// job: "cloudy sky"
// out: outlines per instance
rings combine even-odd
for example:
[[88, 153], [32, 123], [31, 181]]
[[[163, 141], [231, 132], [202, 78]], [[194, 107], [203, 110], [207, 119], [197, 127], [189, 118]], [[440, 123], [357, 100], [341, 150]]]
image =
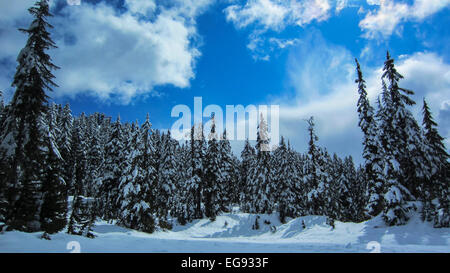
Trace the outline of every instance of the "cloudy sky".
[[[367, 83], [372, 104], [380, 92], [380, 76], [387, 49], [395, 59], [398, 70], [405, 76], [400, 85], [415, 91], [418, 104], [413, 110], [421, 122], [420, 111], [422, 98], [426, 97], [449, 147], [450, 125], [450, 0], [184, 0], [81, 0], [81, 5], [69, 5], [67, 0], [51, 0], [51, 10], [55, 16], [49, 20], [54, 26], [52, 36], [59, 48], [51, 51], [54, 63], [62, 68], [54, 73], [59, 87], [49, 94], [56, 103], [70, 103], [74, 114], [100, 112], [115, 117], [119, 114], [124, 121], [143, 120], [148, 112], [154, 127], [162, 129], [169, 128], [177, 119], [170, 116], [173, 105], [185, 104], [193, 108], [194, 96], [202, 96], [204, 105], [217, 104], [225, 109], [225, 105], [274, 104], [280, 105], [280, 130], [298, 151], [306, 151], [307, 142], [305, 117], [315, 116], [320, 143], [341, 156], [352, 155], [359, 163], [361, 148], [361, 133], [357, 125], [355, 71], [354, 58], [359, 58]], [[27, 27], [31, 19], [26, 10], [35, 0], [0, 0], [0, 88], [9, 100], [14, 90], [10, 87], [16, 66], [16, 57], [28, 38], [16, 30], [20, 27]]]

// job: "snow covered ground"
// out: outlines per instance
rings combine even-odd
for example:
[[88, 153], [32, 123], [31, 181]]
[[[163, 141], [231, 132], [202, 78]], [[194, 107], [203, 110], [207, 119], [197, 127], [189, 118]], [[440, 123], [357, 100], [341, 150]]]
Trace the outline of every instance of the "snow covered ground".
[[93, 239], [70, 235], [63, 232], [51, 236], [51, 240], [40, 239], [41, 233], [27, 233], [12, 231], [0, 235], [0, 252], [55, 252], [66, 253], [79, 250], [81, 252], [154, 252], [162, 253], [167, 252], [183, 253], [198, 252], [259, 252], [370, 252], [379, 250], [381, 252], [443, 252], [450, 253], [450, 229], [434, 229], [430, 223], [423, 223], [416, 213], [406, 226], [386, 227], [380, 217], [361, 223], [344, 223], [336, 221], [334, 229], [326, 223], [326, 217], [320, 216], [309, 216], [293, 219], [282, 225], [276, 215], [261, 215], [259, 222], [260, 230], [252, 230], [256, 215], [235, 212], [218, 216], [215, 222], [207, 220], [198, 220], [184, 226], [175, 226], [172, 231], [160, 231], [150, 234], [139, 232], [103, 222], [97, 222], [94, 230], [97, 237]]

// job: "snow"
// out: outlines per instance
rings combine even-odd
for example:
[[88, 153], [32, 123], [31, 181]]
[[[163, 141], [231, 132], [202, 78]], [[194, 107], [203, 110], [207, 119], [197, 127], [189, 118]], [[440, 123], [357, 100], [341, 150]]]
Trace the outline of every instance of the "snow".
[[0, 252], [52, 252], [66, 253], [71, 252], [72, 246], [79, 243], [81, 252], [174, 252], [178, 253], [203, 252], [310, 252], [371, 252], [370, 246], [379, 243], [382, 252], [443, 252], [450, 253], [450, 228], [435, 229], [431, 223], [423, 223], [417, 213], [412, 215], [411, 219], [405, 226], [386, 227], [381, 217], [360, 223], [346, 223], [335, 221], [335, 229], [328, 225], [326, 217], [320, 216], [307, 216], [288, 220], [286, 224], [281, 224], [275, 214], [269, 215], [260, 215], [259, 222], [260, 230], [252, 230], [252, 226], [255, 222], [256, 215], [236, 212], [234, 208], [232, 213], [224, 214], [217, 217], [216, 221], [212, 222], [207, 219], [197, 220], [184, 226], [177, 225], [170, 231], [159, 231], [149, 234], [124, 228], [99, 220], [94, 228], [95, 240], [62, 232], [51, 236], [51, 241], [40, 239], [42, 232], [26, 233], [15, 231], [6, 232], [0, 235]]

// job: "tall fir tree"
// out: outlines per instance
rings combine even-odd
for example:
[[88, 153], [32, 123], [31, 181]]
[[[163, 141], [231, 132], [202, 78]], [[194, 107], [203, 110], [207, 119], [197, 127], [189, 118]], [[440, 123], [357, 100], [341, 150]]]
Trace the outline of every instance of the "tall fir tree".
[[69, 184], [69, 194], [75, 195], [75, 191], [78, 187], [78, 194], [84, 196], [86, 195], [87, 191], [87, 164], [87, 147], [85, 129], [86, 122], [84, 113], [82, 113], [80, 117], [75, 121], [71, 135], [72, 136], [71, 145], [72, 159], [71, 164], [72, 180]]
[[328, 184], [326, 180], [326, 175], [324, 171], [325, 163], [324, 153], [321, 148], [317, 146], [318, 137], [315, 132], [315, 127], [314, 118], [312, 116], [307, 120], [308, 124], [309, 140], [308, 159], [306, 169], [306, 186], [308, 190], [307, 197], [307, 202], [309, 214], [316, 215], [326, 215], [327, 211], [326, 202]]
[[[412, 91], [399, 87], [399, 80], [404, 77], [395, 69], [394, 62], [388, 51], [383, 71], [383, 99], [385, 103], [384, 108], [386, 112], [384, 117], [388, 119], [388, 130], [383, 132], [385, 140], [384, 150], [387, 157], [392, 158], [393, 168], [389, 171], [394, 173], [393, 177], [389, 180], [385, 196], [388, 196], [388, 201], [385, 197], [386, 205], [385, 203], [384, 219], [388, 225], [400, 225], [406, 223], [408, 217], [406, 213], [408, 209], [406, 201], [413, 200], [420, 195], [420, 186], [429, 172], [427, 159], [424, 155], [424, 145], [419, 127], [411, 112], [406, 108], [416, 103], [408, 96], [414, 94]], [[387, 87], [384, 83], [385, 79], [387, 82]]]
[[295, 166], [292, 161], [291, 152], [288, 148], [283, 137], [282, 136], [279, 146], [275, 150], [271, 159], [272, 173], [273, 183], [276, 190], [274, 199], [281, 223], [286, 223], [286, 217], [294, 217], [296, 213], [295, 202], [296, 202], [295, 198], [294, 185], [296, 183], [296, 179], [298, 175], [296, 172]]
[[219, 143], [219, 150], [220, 166], [219, 164], [220, 172], [219, 170], [220, 176], [218, 198], [220, 202], [220, 211], [225, 212], [230, 212], [234, 191], [235, 180], [234, 167], [234, 160], [230, 143], [227, 138], [227, 134], [225, 130]]
[[[146, 159], [152, 156], [151, 151], [152, 151], [151, 144], [144, 141], [149, 141], [149, 132], [151, 125], [147, 117], [146, 121], [140, 129], [137, 125], [131, 127], [133, 128], [131, 138], [127, 143], [125, 159], [126, 165], [124, 165], [123, 172], [119, 188], [119, 207], [121, 212], [119, 215], [119, 223], [126, 227], [142, 231], [152, 233], [155, 229], [155, 220], [152, 213], [152, 209], [149, 202], [155, 202], [151, 198], [151, 185], [154, 174], [154, 170], [151, 164], [145, 165]], [[153, 174], [147, 175], [149, 170]]]
[[219, 213], [221, 200], [219, 194], [219, 185], [221, 182], [220, 162], [221, 160], [219, 152], [218, 133], [217, 135], [215, 121], [213, 115], [211, 125], [211, 129], [210, 133], [208, 137], [208, 147], [207, 152], [205, 156], [205, 176], [204, 174], [205, 183], [203, 191], [204, 195], [205, 216], [214, 221]]
[[176, 157], [175, 153], [178, 143], [173, 139], [171, 137], [170, 131], [162, 137], [162, 146], [161, 161], [158, 172], [158, 181], [157, 188], [156, 205], [158, 221], [159, 226], [164, 229], [172, 229], [172, 224], [169, 218], [171, 211], [174, 207], [174, 199], [175, 187], [178, 183], [177, 182], [178, 173], [177, 175]]
[[73, 118], [69, 104], [66, 104], [62, 110], [59, 114], [58, 125], [60, 133], [57, 139], [58, 148], [60, 153], [63, 160], [62, 164], [63, 174], [63, 178], [66, 184], [68, 190], [70, 185], [73, 179], [73, 166], [74, 164], [71, 151], [72, 142]]
[[116, 121], [112, 126], [111, 134], [108, 142], [105, 147], [105, 160], [104, 171], [100, 188], [98, 201], [101, 216], [106, 220], [112, 220], [117, 219], [118, 209], [117, 201], [120, 178], [122, 173], [120, 168], [124, 161], [123, 150], [124, 150], [123, 143], [124, 142], [121, 121], [119, 116]]
[[[450, 195], [449, 191], [450, 179], [450, 170], [449, 157], [443, 142], [444, 138], [438, 133], [437, 124], [434, 120], [428, 105], [424, 97], [423, 104], [423, 116], [424, 138], [426, 142], [426, 153], [429, 158], [428, 162], [430, 163], [430, 172], [422, 187], [422, 198], [423, 206], [422, 213], [423, 219], [429, 221], [433, 220], [435, 227], [450, 227]], [[436, 199], [434, 203], [432, 200]]]
[[88, 133], [86, 137], [88, 146], [87, 144], [86, 160], [87, 164], [86, 169], [86, 196], [90, 197], [94, 197], [96, 196], [101, 184], [101, 175], [103, 171], [104, 159], [104, 147], [102, 147], [99, 119], [98, 113], [96, 113], [88, 118], [87, 131]]
[[251, 204], [250, 203], [252, 199], [251, 193], [252, 191], [251, 175], [256, 163], [256, 152], [250, 143], [248, 139], [246, 139], [245, 145], [241, 153], [240, 176], [240, 184], [239, 189], [240, 193], [239, 200], [241, 210], [245, 212], [250, 212], [250, 208]]
[[56, 136], [60, 135], [59, 129], [57, 126], [55, 107], [52, 107], [48, 113], [48, 119], [47, 136], [45, 139], [47, 146], [47, 151], [45, 176], [42, 185], [43, 198], [40, 216], [43, 230], [48, 234], [52, 234], [62, 230], [67, 225], [67, 188], [63, 177], [62, 166], [62, 158], [56, 144]]
[[378, 130], [374, 114], [374, 110], [369, 101], [365, 81], [358, 61], [356, 58], [357, 72], [358, 78], [355, 80], [358, 85], [359, 101], [358, 99], [357, 109], [359, 116], [359, 126], [364, 134], [363, 143], [363, 151], [365, 178], [367, 185], [367, 193], [368, 197], [366, 209], [367, 218], [373, 217], [379, 214], [383, 209], [383, 194], [385, 182], [384, 170], [385, 166], [383, 159], [381, 143], [379, 143], [377, 131]]
[[257, 135], [256, 152], [257, 150], [255, 165], [255, 167], [250, 175], [249, 186], [249, 196], [254, 197], [250, 201], [250, 205], [249, 212], [254, 213], [265, 213], [270, 214], [273, 212], [274, 188], [272, 181], [270, 161], [270, 149], [269, 144], [270, 140], [268, 134], [268, 126], [262, 114], [259, 120]]
[[382, 79], [382, 100], [378, 100], [378, 110], [376, 117], [379, 122], [379, 130], [378, 137], [383, 148], [383, 156], [385, 163], [384, 175], [385, 177], [385, 182], [383, 194], [383, 206], [382, 217], [388, 225], [400, 225], [405, 224], [409, 217], [407, 216], [408, 208], [407, 209], [405, 194], [409, 196], [409, 192], [398, 182], [398, 162], [393, 155], [393, 151], [395, 147], [392, 136], [394, 134], [393, 117], [391, 114], [394, 110], [393, 103], [384, 79]]
[[203, 124], [198, 124], [191, 127], [190, 141], [191, 163], [191, 168], [192, 174], [191, 178], [188, 182], [187, 186], [190, 193], [193, 197], [194, 213], [194, 219], [199, 219], [203, 218], [204, 213], [203, 208], [203, 189], [205, 185], [204, 176], [204, 160], [206, 153], [206, 143], [203, 131]]
[[11, 214], [8, 220], [14, 228], [25, 231], [34, 231], [41, 230], [40, 215], [42, 194], [41, 189], [46, 167], [45, 126], [44, 116], [47, 111], [47, 99], [46, 90], [52, 91], [52, 87], [57, 85], [53, 82], [54, 77], [50, 71], [59, 68], [52, 63], [46, 51], [56, 47], [47, 29], [52, 28], [46, 18], [52, 16], [49, 11], [49, 5], [47, 0], [41, 0], [28, 10], [34, 19], [28, 29], [19, 29], [29, 36], [26, 45], [20, 52], [17, 59], [19, 64], [12, 84], [16, 89], [4, 125], [6, 129], [1, 145], [7, 156], [6, 160], [10, 162], [10, 171], [8, 171], [8, 197]]
[[179, 224], [184, 225], [189, 222], [193, 220], [195, 213], [195, 205], [194, 201], [195, 191], [191, 186], [192, 186], [191, 180], [192, 176], [192, 167], [190, 145], [188, 140], [182, 145], [180, 146], [177, 155], [177, 165], [179, 177], [178, 180], [178, 184], [176, 187], [176, 193], [175, 208], [177, 220]]
[[137, 148], [139, 152], [139, 171], [143, 173], [140, 187], [140, 200], [143, 208], [139, 210], [142, 223], [142, 229], [146, 229], [148, 231], [153, 231], [155, 223], [154, 210], [156, 197], [155, 192], [158, 176], [157, 170], [155, 167], [155, 155], [156, 147], [152, 140], [151, 136], [154, 132], [151, 125], [149, 115], [148, 113], [145, 121], [140, 128], [139, 133], [139, 138], [140, 140]]

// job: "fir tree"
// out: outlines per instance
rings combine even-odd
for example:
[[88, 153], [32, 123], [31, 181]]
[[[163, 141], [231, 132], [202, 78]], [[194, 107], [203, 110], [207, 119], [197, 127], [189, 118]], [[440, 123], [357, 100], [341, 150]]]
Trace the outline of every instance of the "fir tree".
[[62, 158], [56, 144], [55, 136], [60, 134], [56, 125], [56, 113], [53, 111], [49, 111], [48, 116], [48, 134], [46, 139], [47, 147], [47, 157], [46, 159], [47, 167], [45, 171], [45, 178], [42, 185], [43, 198], [43, 202], [40, 214], [42, 228], [46, 233], [51, 234], [55, 233], [63, 229], [67, 223], [66, 214], [67, 216], [67, 188], [62, 173]]
[[204, 190], [203, 188], [205, 207], [205, 216], [214, 221], [220, 210], [220, 204], [221, 202], [219, 194], [219, 184], [221, 183], [220, 160], [218, 138], [215, 128], [214, 115], [212, 118], [211, 130], [208, 139], [208, 149], [205, 158], [205, 175], [204, 177], [205, 181]]
[[[119, 216], [119, 223], [129, 228], [151, 233], [155, 230], [155, 220], [152, 214], [150, 203], [152, 197], [150, 195], [152, 189], [150, 187], [152, 181], [154, 173], [153, 169], [151, 165], [144, 165], [147, 157], [151, 157], [152, 149], [149, 142], [145, 143], [149, 138], [149, 132], [151, 125], [148, 118], [140, 130], [136, 125], [132, 127], [131, 141], [127, 141], [125, 160], [126, 165], [124, 165], [123, 172], [119, 189], [119, 205], [121, 212]], [[147, 175], [147, 171], [153, 172], [150, 176]]]
[[[423, 116], [424, 136], [426, 143], [426, 154], [428, 155], [430, 164], [430, 172], [422, 187], [422, 196], [423, 206], [422, 215], [424, 220], [434, 220], [435, 227], [449, 227], [450, 223], [450, 200], [449, 187], [450, 179], [449, 172], [450, 166], [448, 162], [449, 156], [446, 150], [443, 142], [444, 138], [439, 133], [437, 129], [437, 124], [434, 120], [425, 98], [423, 99]], [[435, 197], [437, 199], [436, 206], [432, 201]]]
[[204, 166], [203, 162], [206, 154], [206, 146], [205, 139], [203, 133], [203, 128], [202, 123], [196, 126], [194, 125], [191, 129], [190, 143], [191, 161], [192, 166], [191, 167], [192, 174], [191, 179], [187, 182], [188, 190], [193, 197], [194, 212], [194, 219], [199, 219], [203, 218], [203, 212], [202, 208], [203, 198], [204, 178]]
[[295, 200], [294, 186], [297, 176], [295, 166], [292, 161], [291, 154], [287, 147], [283, 137], [282, 136], [279, 146], [275, 150], [271, 160], [273, 183], [276, 190], [274, 199], [281, 223], [286, 223], [286, 217], [294, 217], [296, 209], [294, 208]]
[[72, 141], [73, 121], [73, 117], [71, 113], [70, 107], [67, 103], [59, 114], [58, 125], [59, 131], [59, 135], [57, 139], [56, 139], [59, 151], [62, 158], [62, 172], [63, 178], [66, 184], [66, 189], [69, 190], [73, 181], [74, 164], [75, 164], [74, 160], [72, 156]]
[[245, 212], [250, 212], [250, 201], [252, 200], [251, 193], [251, 186], [252, 188], [251, 179], [251, 175], [255, 165], [256, 159], [256, 153], [254, 148], [250, 144], [249, 140], [247, 138], [245, 144], [243, 151], [241, 153], [240, 178], [240, 184], [239, 189], [240, 195], [239, 199], [240, 203], [240, 208]]
[[309, 214], [318, 215], [326, 215], [326, 205], [327, 189], [328, 185], [326, 179], [325, 181], [326, 176], [324, 172], [324, 167], [325, 161], [323, 157], [324, 155], [321, 149], [317, 147], [316, 142], [318, 141], [318, 137], [315, 133], [315, 125], [313, 117], [308, 118], [309, 145], [308, 154], [308, 160], [306, 170], [306, 182], [308, 191], [307, 198]]
[[41, 229], [39, 218], [42, 197], [41, 188], [45, 173], [45, 127], [44, 116], [47, 111], [47, 99], [46, 90], [52, 91], [51, 87], [56, 85], [53, 81], [54, 77], [50, 71], [59, 68], [53, 64], [46, 50], [56, 47], [47, 29], [52, 27], [45, 19], [50, 16], [48, 0], [41, 0], [28, 10], [34, 18], [29, 28], [20, 30], [28, 35], [26, 46], [21, 50], [17, 59], [19, 62], [12, 86], [16, 88], [4, 126], [6, 131], [3, 137], [2, 145], [10, 163], [10, 171], [8, 171], [8, 193], [9, 205], [12, 212], [8, 220], [14, 228], [25, 231], [36, 231]]
[[162, 147], [161, 162], [158, 172], [158, 178], [156, 202], [157, 215], [160, 227], [164, 229], [171, 229], [172, 225], [169, 221], [169, 215], [170, 211], [174, 206], [174, 201], [175, 185], [177, 185], [177, 170], [175, 154], [176, 147], [177, 143], [172, 139], [169, 131], [166, 135], [163, 135]]
[[157, 181], [158, 177], [157, 170], [155, 167], [155, 157], [154, 157], [156, 149], [151, 137], [152, 129], [148, 113], [146, 119], [140, 128], [139, 133], [139, 141], [137, 149], [139, 152], [140, 157], [139, 162], [139, 171], [143, 173], [140, 187], [140, 198], [142, 209], [139, 210], [140, 214], [142, 230], [152, 231], [154, 229], [155, 221], [153, 213], [154, 210], [156, 197], [154, 192], [157, 185]]
[[177, 166], [179, 175], [177, 189], [176, 194], [175, 207], [177, 220], [179, 224], [184, 225], [189, 222], [193, 220], [195, 213], [195, 206], [194, 202], [195, 190], [191, 189], [192, 165], [191, 158], [191, 154], [189, 141], [186, 141], [179, 149], [177, 153]]
[[427, 167], [428, 163], [424, 155], [424, 146], [421, 138], [420, 129], [412, 114], [406, 107], [411, 106], [415, 103], [407, 96], [414, 94], [412, 91], [399, 87], [398, 81], [404, 77], [396, 71], [393, 60], [387, 52], [387, 59], [384, 66], [382, 79], [383, 85], [383, 102], [381, 127], [382, 141], [385, 155], [385, 159], [388, 159], [386, 172], [387, 186], [385, 190], [385, 207], [383, 217], [388, 225], [400, 225], [406, 223], [409, 217], [406, 214], [409, 209], [406, 202], [414, 199], [419, 196], [420, 187], [428, 172]]
[[392, 134], [388, 135], [391, 139], [391, 151], [393, 156], [399, 165], [399, 170], [397, 178], [400, 183], [415, 197], [419, 196], [418, 190], [420, 191], [419, 185], [423, 183], [423, 179], [428, 171], [425, 169], [426, 161], [423, 150], [423, 142], [421, 138], [420, 129], [412, 114], [407, 108], [416, 103], [408, 96], [414, 94], [412, 91], [399, 87], [399, 80], [403, 78], [397, 71], [394, 65], [394, 61], [390, 56], [388, 51], [384, 68], [383, 79], [387, 80], [390, 99], [392, 105], [392, 109], [388, 109], [389, 113], [392, 117], [392, 125], [393, 129]]
[[87, 187], [86, 177], [87, 179], [87, 147], [85, 131], [85, 117], [83, 112], [81, 118], [77, 119], [73, 127], [72, 136], [71, 147], [73, 163], [71, 172], [73, 172], [72, 176], [72, 180], [69, 185], [69, 194], [75, 195], [75, 189], [79, 186], [79, 195], [85, 196], [87, 192], [86, 185]]
[[[0, 158], [4, 159], [0, 161], [0, 222], [6, 222], [8, 207], [8, 201], [6, 191], [7, 193], [7, 178], [8, 176], [7, 171], [9, 167], [8, 164], [9, 163], [6, 159], [5, 153], [4, 149], [0, 146]], [[5, 110], [2, 91], [0, 91], [0, 140], [4, 133], [4, 120], [6, 115]]]
[[273, 211], [273, 202], [274, 198], [273, 194], [275, 191], [272, 182], [270, 163], [270, 153], [268, 131], [267, 123], [261, 114], [258, 127], [256, 148], [257, 152], [256, 158], [255, 167], [250, 176], [249, 187], [249, 196], [254, 197], [250, 201], [250, 208], [249, 212], [254, 213], [264, 213], [271, 214]]
[[364, 135], [363, 144], [363, 157], [365, 161], [364, 167], [367, 186], [368, 199], [366, 208], [366, 212], [370, 218], [377, 215], [383, 210], [383, 192], [385, 183], [384, 170], [384, 165], [381, 145], [378, 140], [377, 133], [377, 126], [373, 109], [369, 102], [367, 95], [365, 82], [358, 61], [355, 59], [357, 67], [357, 72], [358, 78], [355, 83], [358, 83], [358, 92], [360, 96], [358, 102], [359, 125]]
[[113, 126], [109, 142], [105, 145], [105, 159], [104, 172], [102, 178], [102, 183], [99, 192], [99, 205], [102, 217], [106, 220], [110, 220], [117, 219], [118, 209], [117, 202], [118, 194], [118, 190], [122, 173], [120, 167], [124, 161], [123, 152], [123, 142], [122, 127], [119, 116]]
[[364, 220], [365, 207], [366, 181], [358, 179], [358, 172], [354, 164], [353, 159], [350, 155], [344, 159], [343, 165], [344, 181], [342, 186], [341, 195], [341, 210], [340, 208], [341, 214], [340, 220], [345, 221], [358, 222]]
[[103, 168], [104, 160], [104, 147], [102, 147], [100, 130], [100, 126], [98, 123], [98, 115], [97, 113], [88, 118], [87, 131], [88, 133], [86, 137], [88, 141], [87, 143], [88, 149], [87, 147], [86, 159], [87, 163], [86, 170], [86, 195], [92, 197], [96, 196], [101, 184], [101, 176]]
[[94, 238], [96, 236], [92, 233], [92, 229], [96, 219], [94, 211], [95, 211], [95, 199], [82, 196], [78, 194], [78, 190], [76, 188], [75, 195], [73, 201], [72, 211], [69, 222], [68, 227], [68, 234], [78, 235], [90, 238]]
[[234, 160], [232, 152], [230, 143], [226, 135], [226, 131], [224, 130], [222, 138], [219, 143], [219, 153], [220, 163], [219, 168], [220, 178], [218, 195], [218, 199], [220, 202], [220, 211], [225, 212], [230, 212], [234, 191], [235, 180], [234, 167]]

